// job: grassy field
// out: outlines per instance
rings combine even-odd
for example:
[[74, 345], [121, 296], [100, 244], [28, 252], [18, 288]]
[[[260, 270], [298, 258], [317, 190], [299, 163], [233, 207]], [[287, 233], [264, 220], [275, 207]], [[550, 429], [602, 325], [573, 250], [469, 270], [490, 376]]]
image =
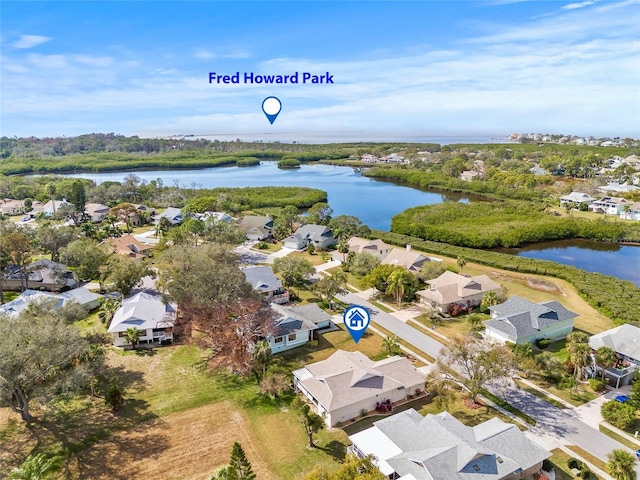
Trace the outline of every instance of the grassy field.
[[481, 265], [469, 263], [464, 268], [464, 274], [475, 275], [486, 274], [493, 280], [507, 288], [508, 296], [517, 295], [534, 302], [557, 300], [561, 302], [565, 307], [579, 315], [575, 321], [575, 328], [582, 330], [590, 334], [594, 334], [615, 327], [611, 320], [597, 311], [578, 295], [574, 288], [566, 281], [550, 277], [499, 270]]
[[[16, 414], [0, 408], [0, 477], [19, 464], [34, 450], [65, 455], [65, 479], [189, 478], [205, 478], [228, 460], [233, 441], [240, 441], [260, 479], [298, 478], [319, 463], [333, 468], [345, 456], [347, 437], [343, 431], [335, 429], [321, 432], [316, 439], [319, 448], [308, 449], [306, 435], [296, 415], [288, 407], [291, 396], [277, 401], [261, 395], [254, 380], [229, 374], [213, 373], [208, 369], [202, 352], [193, 346], [173, 346], [142, 352], [109, 350], [108, 363], [118, 374], [118, 382], [125, 387], [126, 406], [114, 416], [107, 410], [101, 398], [83, 399], [59, 403], [54, 409], [35, 410], [38, 420], [28, 430]], [[308, 363], [325, 359], [338, 349], [361, 351], [375, 360], [386, 357], [379, 336], [368, 332], [356, 346], [347, 331], [341, 328], [322, 335], [317, 347], [304, 347], [277, 356], [272, 370], [291, 371]], [[99, 328], [94, 318], [86, 322], [87, 328]]]

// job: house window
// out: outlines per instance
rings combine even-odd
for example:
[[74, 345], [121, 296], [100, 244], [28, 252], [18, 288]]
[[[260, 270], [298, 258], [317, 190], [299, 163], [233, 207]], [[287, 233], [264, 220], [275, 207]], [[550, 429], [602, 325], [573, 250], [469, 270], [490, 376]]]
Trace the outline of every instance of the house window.
[[283, 342], [284, 338], [285, 337], [277, 337], [274, 339], [274, 343], [279, 343]]
[[288, 337], [288, 341], [295, 341], [297, 337], [297, 334], [290, 334]]

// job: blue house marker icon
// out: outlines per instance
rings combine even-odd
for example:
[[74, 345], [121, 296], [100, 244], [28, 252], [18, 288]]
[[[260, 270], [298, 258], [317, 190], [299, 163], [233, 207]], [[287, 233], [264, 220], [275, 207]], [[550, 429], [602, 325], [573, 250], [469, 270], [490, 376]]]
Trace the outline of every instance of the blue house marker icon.
[[370, 323], [370, 316], [368, 310], [361, 306], [351, 306], [344, 312], [343, 319], [345, 326], [356, 343], [361, 339]]
[[353, 310], [352, 310], [349, 316], [349, 327], [354, 328], [362, 328], [365, 319], [363, 315], [361, 314], [359, 310], [355, 309]]

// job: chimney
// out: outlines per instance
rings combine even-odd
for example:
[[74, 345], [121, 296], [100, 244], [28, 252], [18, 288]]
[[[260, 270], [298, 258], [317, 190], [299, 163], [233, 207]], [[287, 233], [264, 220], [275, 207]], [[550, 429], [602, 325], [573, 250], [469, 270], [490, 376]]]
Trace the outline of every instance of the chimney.
[[406, 249], [407, 251], [411, 251], [412, 246], [410, 244], [406, 244]]

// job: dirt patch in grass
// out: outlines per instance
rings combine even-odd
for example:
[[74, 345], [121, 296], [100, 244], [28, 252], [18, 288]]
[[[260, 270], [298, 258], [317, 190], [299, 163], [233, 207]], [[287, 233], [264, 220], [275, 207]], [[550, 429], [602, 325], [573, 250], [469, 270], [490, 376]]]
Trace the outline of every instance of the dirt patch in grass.
[[206, 479], [218, 468], [228, 462], [234, 440], [241, 443], [258, 479], [276, 479], [256, 447], [249, 423], [243, 414], [229, 402], [220, 402], [158, 419], [139, 425], [135, 429], [112, 436], [105, 441], [97, 443], [79, 454], [79, 479], [145, 479], [152, 478], [175, 479]]
[[558, 287], [546, 281], [539, 278], [531, 277], [527, 279], [527, 284], [530, 288], [556, 294], [560, 294], [562, 293]]

